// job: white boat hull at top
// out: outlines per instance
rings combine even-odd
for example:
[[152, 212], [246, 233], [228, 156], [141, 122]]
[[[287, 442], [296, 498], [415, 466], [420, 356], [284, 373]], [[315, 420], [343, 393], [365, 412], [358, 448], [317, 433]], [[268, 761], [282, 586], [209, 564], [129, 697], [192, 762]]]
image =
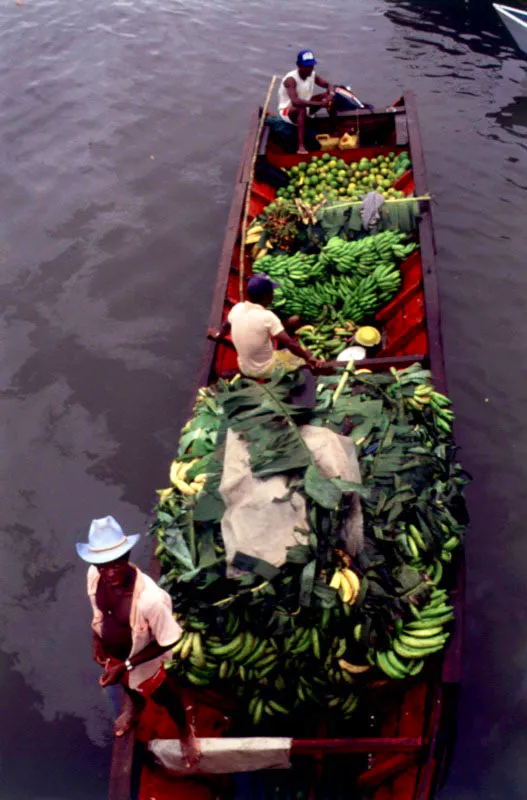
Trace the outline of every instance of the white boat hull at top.
[[527, 55], [527, 11], [499, 4], [493, 4], [494, 7], [504, 24], [514, 39], [517, 45], [522, 52]]

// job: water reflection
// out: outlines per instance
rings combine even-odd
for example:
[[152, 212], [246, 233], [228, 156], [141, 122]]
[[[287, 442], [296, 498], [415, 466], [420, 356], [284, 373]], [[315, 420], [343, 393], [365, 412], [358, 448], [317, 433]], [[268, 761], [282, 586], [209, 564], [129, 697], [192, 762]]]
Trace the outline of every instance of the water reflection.
[[[21, 675], [20, 664], [14, 656], [7, 656], [0, 651], [0, 670], [2, 693], [11, 698], [17, 712], [8, 716], [4, 714], [0, 734], [0, 797], [4, 800], [54, 800], [60, 798], [71, 800], [93, 800], [97, 797], [104, 797], [109, 765], [109, 752], [87, 741], [84, 723], [75, 713], [64, 713], [51, 720], [42, 714], [43, 698]], [[63, 684], [71, 683], [75, 676], [64, 659], [54, 657], [53, 651], [62, 647], [49, 630], [50, 646], [50, 658], [41, 667], [51, 672], [59, 673]], [[89, 763], [89, 769], [83, 771], [82, 781], [77, 780], [79, 762]], [[58, 761], [61, 767], [57, 770], [49, 768]], [[76, 685], [77, 690], [82, 692], [82, 686]]]
[[527, 127], [527, 96], [515, 96], [513, 100], [495, 112], [490, 112], [487, 116], [492, 119], [509, 133], [522, 139], [525, 139], [525, 130]]
[[[427, 45], [455, 55], [460, 55], [468, 49], [475, 53], [496, 58], [521, 57], [505, 28], [502, 24], [492, 6], [491, 0], [445, 0], [431, 0], [427, 2], [420, 0], [390, 0], [390, 9], [385, 16], [398, 26], [428, 34], [421, 42]], [[463, 49], [451, 49], [444, 39], [450, 39], [462, 45]]]

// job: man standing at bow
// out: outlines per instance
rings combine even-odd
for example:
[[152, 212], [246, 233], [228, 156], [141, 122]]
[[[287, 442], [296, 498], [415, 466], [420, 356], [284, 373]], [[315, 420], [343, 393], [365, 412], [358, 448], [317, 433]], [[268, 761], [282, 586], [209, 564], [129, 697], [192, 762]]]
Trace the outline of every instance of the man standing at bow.
[[[298, 55], [295, 69], [286, 74], [281, 80], [278, 90], [278, 109], [280, 116], [284, 121], [297, 126], [298, 130], [298, 154], [307, 154], [304, 141], [306, 116], [314, 110], [326, 107], [331, 113], [335, 92], [333, 85], [316, 74], [314, 68], [317, 63], [312, 50], [301, 50]], [[315, 85], [325, 89], [325, 92], [314, 95]]]
[[114, 723], [115, 734], [120, 737], [135, 723], [148, 697], [166, 709], [177, 725], [180, 733], [182, 754], [188, 766], [194, 766], [200, 758], [200, 751], [193, 727], [184, 708], [176, 681], [165, 669], [164, 663], [171, 658], [172, 649], [183, 632], [173, 617], [171, 597], [149, 577], [129, 561], [129, 552], [140, 537], [140, 533], [126, 536], [118, 522], [112, 516], [92, 521], [87, 543], [77, 543], [77, 554], [90, 565], [87, 578], [88, 592], [93, 611], [93, 658], [105, 669], [99, 681], [103, 687], [121, 683], [131, 701]]

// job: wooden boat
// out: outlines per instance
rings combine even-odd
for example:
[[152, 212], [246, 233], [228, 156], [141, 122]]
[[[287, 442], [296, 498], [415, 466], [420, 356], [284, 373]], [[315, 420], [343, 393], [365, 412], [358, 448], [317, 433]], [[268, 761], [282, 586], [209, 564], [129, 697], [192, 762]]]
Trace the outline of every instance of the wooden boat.
[[498, 14], [501, 20], [508, 30], [520, 50], [527, 55], [527, 11], [517, 8], [499, 4], [492, 4]]
[[[358, 796], [375, 800], [427, 800], [434, 797], [448, 767], [455, 734], [455, 718], [460, 671], [463, 583], [462, 568], [452, 600], [457, 612], [457, 626], [447, 648], [423, 678], [407, 682], [390, 682], [384, 691], [373, 692], [365, 723], [346, 738], [326, 739], [322, 729], [316, 738], [292, 740], [291, 753], [308, 760], [313, 770], [310, 798]], [[407, 366], [419, 360], [432, 370], [435, 387], [444, 392], [445, 380], [433, 231], [429, 202], [421, 203], [418, 231], [419, 249], [402, 264], [403, 283], [396, 297], [376, 317], [384, 332], [383, 345], [375, 358], [363, 363], [376, 371]], [[136, 731], [115, 742], [109, 794], [110, 800], [186, 798], [193, 800], [218, 797], [276, 797], [261, 773], [255, 773], [234, 785], [222, 776], [174, 777], [144, 758], [146, 745], [151, 739], [177, 737], [177, 732], [163, 711], [149, 704]], [[268, 124], [260, 125], [261, 111], [252, 117], [237, 177], [222, 250], [210, 318], [210, 327], [217, 328], [240, 295], [240, 253], [242, 221], [246, 197], [250, 192], [249, 219], [255, 218], [276, 194], [267, 177], [277, 168], [289, 167], [310, 156], [287, 154], [271, 140]], [[336, 152], [347, 161], [378, 155], [399, 148], [409, 149], [413, 168], [400, 183], [417, 196], [427, 196], [426, 174], [414, 95], [409, 91], [390, 108], [346, 113], [334, 120], [322, 119], [313, 122], [320, 133], [344, 134], [360, 125], [360, 147]], [[221, 735], [227, 731], [228, 703], [210, 691], [195, 692], [198, 736]], [[235, 353], [230, 341], [207, 342], [200, 386], [237, 372]], [[349, 794], [332, 794], [328, 772], [335, 762], [350, 775]], [[248, 258], [244, 264], [244, 281], [252, 270]], [[159, 566], [154, 560], [151, 575], [159, 576]], [[251, 181], [255, 152], [257, 156], [255, 178]]]

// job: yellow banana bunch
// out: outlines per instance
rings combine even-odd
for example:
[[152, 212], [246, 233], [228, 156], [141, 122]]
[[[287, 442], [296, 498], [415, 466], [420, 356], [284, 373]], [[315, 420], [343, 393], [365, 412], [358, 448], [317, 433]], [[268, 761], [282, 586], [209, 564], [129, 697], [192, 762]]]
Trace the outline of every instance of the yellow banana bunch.
[[169, 487], [161, 490], [156, 490], [159, 495], [159, 504], [162, 505], [173, 493], [173, 487]]
[[255, 261], [261, 258], [266, 255], [271, 248], [272, 244], [268, 241], [261, 249], [256, 249], [256, 254], [254, 255], [254, 259]]
[[197, 475], [189, 484], [186, 480], [186, 475], [188, 471], [199, 459], [196, 458], [189, 462], [183, 462], [173, 461], [170, 470], [170, 479], [173, 485], [183, 494], [189, 496], [197, 494], [205, 485], [207, 478], [206, 474]]
[[263, 232], [263, 226], [259, 223], [251, 225], [247, 231], [246, 238], [246, 245], [255, 244], [259, 242]]
[[358, 576], [351, 570], [346, 568], [336, 570], [330, 582], [329, 586], [339, 592], [343, 602], [349, 605], [353, 605], [356, 601], [358, 597], [360, 589], [360, 581]]

